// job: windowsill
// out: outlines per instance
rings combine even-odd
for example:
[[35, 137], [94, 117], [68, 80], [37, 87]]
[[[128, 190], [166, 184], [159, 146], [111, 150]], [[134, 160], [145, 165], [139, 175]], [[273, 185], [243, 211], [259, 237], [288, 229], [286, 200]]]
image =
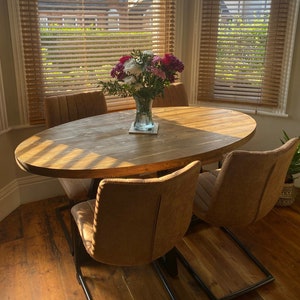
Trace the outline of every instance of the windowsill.
[[278, 117], [287, 118], [289, 114], [284, 113], [282, 110], [278, 109], [269, 109], [265, 108], [265, 109], [260, 108], [256, 108], [249, 106], [243, 106], [243, 107], [232, 104], [222, 103], [216, 103], [200, 101], [199, 100], [198, 105], [212, 107], [217, 107], [234, 110], [249, 114], [256, 115], [263, 115], [267, 116]]

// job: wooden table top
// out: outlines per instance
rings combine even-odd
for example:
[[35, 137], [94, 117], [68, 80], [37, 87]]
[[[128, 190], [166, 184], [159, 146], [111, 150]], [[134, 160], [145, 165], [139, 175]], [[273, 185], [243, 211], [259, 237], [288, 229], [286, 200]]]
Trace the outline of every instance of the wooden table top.
[[135, 117], [135, 110], [131, 110], [112, 113], [91, 117], [71, 122], [50, 128], [32, 136], [19, 144], [15, 151], [15, 157], [18, 164], [25, 171], [44, 176], [74, 178], [100, 178], [126, 176], [148, 172], [153, 172], [180, 167], [194, 160], [199, 160], [204, 164], [219, 160], [223, 154], [237, 148], [247, 142], [255, 134], [256, 122], [252, 117], [240, 112], [220, 108], [196, 107], [181, 107], [153, 108], [153, 121], [159, 123], [159, 130], [157, 135], [141, 134], [129, 134], [128, 130]]

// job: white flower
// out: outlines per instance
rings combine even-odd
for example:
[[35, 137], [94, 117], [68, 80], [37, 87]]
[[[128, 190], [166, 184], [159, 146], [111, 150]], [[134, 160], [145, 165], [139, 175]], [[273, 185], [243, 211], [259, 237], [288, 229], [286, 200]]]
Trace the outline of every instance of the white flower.
[[130, 74], [139, 75], [142, 71], [142, 66], [136, 63], [138, 62], [134, 61], [136, 60], [132, 58], [128, 60], [124, 63], [124, 72], [128, 74]]
[[152, 56], [154, 55], [152, 51], [150, 50], [146, 50], [142, 52], [142, 54]]
[[125, 84], [134, 84], [136, 81], [135, 77], [133, 76], [126, 76], [123, 80]]

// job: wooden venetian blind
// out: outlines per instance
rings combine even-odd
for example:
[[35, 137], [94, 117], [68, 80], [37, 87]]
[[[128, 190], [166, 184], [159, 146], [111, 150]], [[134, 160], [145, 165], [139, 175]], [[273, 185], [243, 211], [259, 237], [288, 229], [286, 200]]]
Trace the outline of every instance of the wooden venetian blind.
[[282, 92], [283, 76], [286, 75], [285, 64], [287, 52], [286, 48], [288, 39], [291, 34], [291, 25], [295, 1], [285, 0], [245, 0], [235, 1], [203, 0], [203, 10], [202, 17], [199, 71], [198, 100], [203, 101], [236, 102], [250, 105], [276, 107], [279, 103]]
[[[31, 124], [36, 124], [44, 122], [44, 115], [43, 100], [45, 96], [96, 90], [98, 80], [110, 79], [110, 71], [122, 55], [129, 54], [133, 49], [152, 50], [159, 55], [174, 51], [175, 7], [175, 0], [145, 0], [141, 1], [133, 0], [105, 0], [101, 1], [89, 0], [19, 0], [20, 15], [21, 19], [29, 112], [29, 119]], [[133, 100], [114, 97], [107, 97], [108, 109], [113, 110], [128, 108], [133, 104]]]

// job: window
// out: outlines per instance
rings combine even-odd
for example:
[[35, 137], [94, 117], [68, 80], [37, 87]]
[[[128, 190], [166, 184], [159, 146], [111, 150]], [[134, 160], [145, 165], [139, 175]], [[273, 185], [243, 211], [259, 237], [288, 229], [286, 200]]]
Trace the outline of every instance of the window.
[[282, 0], [241, 0], [235, 1], [203, 0], [200, 46], [199, 73], [198, 82], [198, 101], [211, 101], [215, 103], [234, 103], [268, 111], [276, 111], [285, 112], [286, 93], [289, 76], [289, 71], [293, 46], [293, 34], [296, 17], [297, 7], [296, 1]]
[[[152, 50], [159, 55], [169, 52], [174, 52], [175, 8], [175, 0], [104, 0], [100, 1], [86, 0], [19, 0], [25, 67], [29, 118], [31, 124], [44, 123], [44, 116], [43, 99], [47, 96], [64, 93], [73, 93], [90, 90], [97, 89], [97, 83], [100, 79], [105, 80], [110, 78], [110, 71], [121, 56], [130, 53], [133, 49]], [[115, 97], [107, 97], [109, 111], [127, 108], [133, 105], [133, 99], [119, 99]]]
[[115, 9], [110, 9], [108, 13], [108, 30], [119, 30], [119, 15], [117, 10]]
[[6, 106], [4, 92], [3, 79], [2, 75], [1, 60], [0, 62], [0, 134], [6, 130], [7, 128], [8, 130], [8, 124], [6, 110]]

